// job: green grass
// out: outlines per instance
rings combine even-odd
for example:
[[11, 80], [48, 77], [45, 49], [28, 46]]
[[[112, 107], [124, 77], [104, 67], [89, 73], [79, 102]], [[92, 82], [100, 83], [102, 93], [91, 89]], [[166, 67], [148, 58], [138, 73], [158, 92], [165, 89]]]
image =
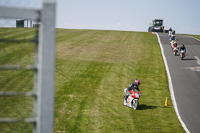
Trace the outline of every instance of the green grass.
[[[167, 78], [165, 69], [156, 35], [152, 35], [151, 33], [139, 32], [88, 30], [57, 29], [56, 60], [56, 66], [55, 123], [55, 132], [75, 133], [76, 132], [93, 132], [97, 133], [108, 132], [114, 133], [129, 132], [139, 133], [150, 132], [185, 132], [178, 120], [171, 101]], [[140, 105], [137, 111], [123, 105], [123, 90], [132, 82], [137, 78], [141, 80], [140, 89], [143, 95], [140, 100]], [[1, 85], [1, 89], [6, 88], [10, 90], [15, 83], [16, 89], [20, 91], [20, 88], [31, 88], [33, 81], [19, 72], [2, 75], [0, 79]], [[3, 64], [10, 63], [32, 63], [32, 53], [28, 52], [30, 55], [19, 53], [16, 58], [13, 50], [12, 53], [11, 49], [22, 50], [18, 46], [14, 45], [9, 47], [1, 47], [0, 53]], [[30, 129], [31, 125], [20, 125], [20, 127], [13, 128], [7, 124], [0, 124], [0, 129], [6, 132], [14, 132], [12, 131], [25, 132], [23, 129]], [[2, 32], [1, 29], [0, 34], [8, 33], [7, 37], [15, 37], [18, 29], [8, 29]], [[33, 29], [24, 29], [17, 36], [19, 38], [30, 32], [34, 33]], [[6, 105], [12, 106], [13, 102], [6, 102], [0, 105], [2, 107]], [[168, 107], [164, 107], [165, 97], [168, 97]], [[5, 110], [0, 112], [0, 116], [8, 115]], [[23, 110], [21, 106], [18, 107], [24, 112], [32, 109], [28, 108]], [[23, 46], [27, 51], [32, 51], [32, 48]], [[27, 34], [27, 38], [31, 38], [31, 34]], [[27, 72], [31, 77], [34, 73]], [[27, 113], [21, 115], [30, 116]], [[26, 102], [20, 99], [19, 102]], [[3, 56], [6, 54], [10, 56]], [[26, 100], [30, 102], [32, 100]], [[11, 108], [5, 109], [10, 110]]]
[[[56, 77], [56, 96], [55, 131], [76, 132], [141, 132], [184, 132], [178, 120], [172, 105], [165, 69], [156, 36], [150, 33], [117, 31], [74, 30], [69, 30], [57, 29], [57, 54]], [[126, 88], [136, 78], [141, 79], [141, 84], [140, 88], [143, 95], [140, 100], [140, 106], [139, 110], [134, 110], [130, 108], [123, 106], [123, 99], [122, 101], [123, 89]], [[169, 100], [169, 106], [164, 108], [164, 103], [167, 96]]]
[[[33, 59], [34, 44], [30, 42], [27, 42], [15, 43], [12, 41], [1, 41], [0, 44], [0, 65], [26, 65], [33, 64], [33, 63], [34, 57]], [[34, 72], [30, 71], [20, 70], [19, 71], [15, 70], [6, 70], [4, 71], [0, 70], [0, 91], [14, 91], [18, 92], [25, 91], [29, 91], [33, 90], [33, 88]], [[0, 117], [3, 118], [23, 118], [32, 117], [33, 111], [32, 107], [33, 99], [34, 98], [28, 97], [0, 97]], [[20, 29], [6, 28], [1, 28], [0, 31], [0, 39], [14, 40], [14, 39], [18, 41], [27, 39], [29, 40], [33, 38], [34, 37], [35, 29], [26, 29], [18, 28]], [[0, 123], [0, 132], [4, 133], [23, 132], [31, 132], [32, 130], [32, 125], [30, 124], [16, 123]]]
[[198, 39], [200, 39], [200, 35], [190, 35]]

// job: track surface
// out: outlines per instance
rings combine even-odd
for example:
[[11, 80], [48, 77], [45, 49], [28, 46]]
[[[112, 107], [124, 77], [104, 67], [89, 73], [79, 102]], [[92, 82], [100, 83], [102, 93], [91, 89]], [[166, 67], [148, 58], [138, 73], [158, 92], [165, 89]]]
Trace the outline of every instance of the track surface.
[[191, 133], [200, 133], [200, 41], [197, 40], [189, 36], [181, 35], [176, 35], [176, 41], [179, 47], [181, 44], [185, 44], [186, 50], [186, 57], [182, 61], [179, 56], [174, 56], [174, 55], [171, 48], [169, 44], [169, 39], [168, 34], [162, 33], [157, 34], [159, 35], [161, 42], [163, 46], [164, 54], [166, 57], [171, 77], [176, 101], [180, 116], [188, 129]]

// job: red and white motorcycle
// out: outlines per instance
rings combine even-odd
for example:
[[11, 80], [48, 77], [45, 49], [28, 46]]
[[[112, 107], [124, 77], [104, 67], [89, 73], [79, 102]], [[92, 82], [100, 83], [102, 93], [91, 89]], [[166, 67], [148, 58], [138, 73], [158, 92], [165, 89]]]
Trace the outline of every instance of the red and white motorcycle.
[[[139, 92], [137, 89], [132, 89], [130, 92], [130, 94], [126, 100], [126, 96], [123, 96], [124, 105], [132, 108], [135, 110], [138, 108], [139, 104], [139, 99], [141, 96], [140, 90]], [[125, 94], [128, 94], [128, 91], [126, 87], [124, 90]]]
[[173, 54], [176, 56], [178, 52], [178, 48], [176, 47], [174, 47], [173, 50]]
[[176, 56], [178, 52], [179, 51], [178, 46], [176, 42], [174, 42], [174, 44], [172, 46], [172, 50], [174, 55]]

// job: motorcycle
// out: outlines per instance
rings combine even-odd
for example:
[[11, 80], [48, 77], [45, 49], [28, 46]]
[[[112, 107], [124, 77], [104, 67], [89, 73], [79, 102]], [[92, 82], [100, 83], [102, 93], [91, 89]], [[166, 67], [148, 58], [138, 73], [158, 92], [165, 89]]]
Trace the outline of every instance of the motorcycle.
[[180, 52], [180, 57], [182, 61], [185, 56], [185, 50], [181, 49]]
[[[139, 104], [139, 99], [141, 96], [140, 90], [139, 92], [138, 90], [134, 88], [134, 90], [133, 88], [130, 92], [130, 94], [126, 100], [126, 96], [123, 95], [123, 97], [124, 105], [132, 108], [135, 110], [138, 108]], [[126, 87], [124, 90], [125, 94], [127, 94], [127, 90], [128, 91]]]
[[169, 31], [169, 37], [171, 37], [172, 33], [172, 31]]
[[178, 46], [176, 42], [174, 42], [172, 46], [172, 50], [175, 56], [177, 55], [178, 51]]
[[173, 36], [174, 35], [175, 37], [175, 31], [174, 30], [172, 31], [167, 32], [169, 33], [169, 37]]
[[178, 48], [177, 47], [173, 47], [173, 54], [176, 56], [178, 52]]

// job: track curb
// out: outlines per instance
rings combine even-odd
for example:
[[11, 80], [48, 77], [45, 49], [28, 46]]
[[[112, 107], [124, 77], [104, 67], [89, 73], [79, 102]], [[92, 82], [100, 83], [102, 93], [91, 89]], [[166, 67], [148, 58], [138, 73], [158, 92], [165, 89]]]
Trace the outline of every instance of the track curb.
[[172, 100], [174, 108], [175, 108], [175, 111], [178, 117], [179, 121], [180, 121], [182, 126], [187, 133], [191, 133], [190, 132], [180, 116], [177, 105], [175, 97], [174, 92], [173, 86], [170, 73], [169, 70], [168, 64], [166, 58], [164, 54], [164, 49], [163, 51], [162, 43], [161, 43], [159, 35], [156, 33], [152, 33], [154, 34], [158, 35], [157, 36], [161, 51], [162, 55], [166, 70], [168, 78], [169, 86]]

